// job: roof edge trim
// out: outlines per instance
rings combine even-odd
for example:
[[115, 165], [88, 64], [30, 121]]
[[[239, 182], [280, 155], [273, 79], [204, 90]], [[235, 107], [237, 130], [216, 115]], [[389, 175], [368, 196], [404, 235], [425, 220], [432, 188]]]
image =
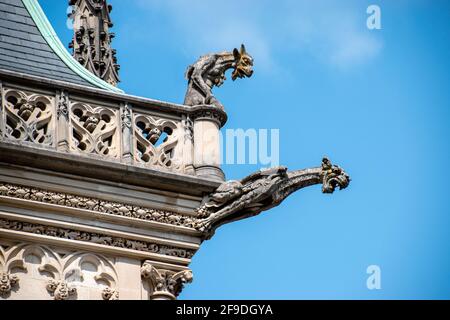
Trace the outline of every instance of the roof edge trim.
[[46, 41], [58, 57], [74, 72], [88, 82], [102, 89], [119, 93], [124, 93], [124, 91], [108, 83], [97, 77], [86, 69], [74, 59], [66, 49], [57, 35], [40, 5], [37, 0], [21, 0], [30, 14], [38, 29]]

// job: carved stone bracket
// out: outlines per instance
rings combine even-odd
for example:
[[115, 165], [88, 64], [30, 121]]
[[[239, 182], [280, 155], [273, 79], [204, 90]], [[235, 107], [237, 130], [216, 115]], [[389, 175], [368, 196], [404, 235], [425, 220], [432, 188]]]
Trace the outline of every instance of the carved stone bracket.
[[0, 295], [2, 296], [6, 296], [10, 293], [12, 288], [18, 285], [19, 281], [19, 280], [18, 276], [8, 273], [4, 272], [0, 272]]
[[141, 269], [141, 274], [144, 279], [148, 279], [151, 283], [153, 288], [153, 291], [151, 295], [151, 300], [175, 300], [177, 296], [181, 293], [186, 283], [191, 283], [193, 279], [192, 271], [188, 270], [181, 271], [177, 272], [169, 270], [158, 269], [149, 262], [145, 262]]
[[46, 287], [49, 292], [51, 293], [54, 298], [54, 300], [68, 300], [70, 296], [75, 296], [77, 292], [77, 289], [70, 286], [67, 282], [62, 280], [58, 281], [52, 279], [50, 280], [49, 280]]
[[102, 292], [102, 298], [105, 300], [119, 300], [119, 292], [116, 290], [109, 287], [106, 287]]

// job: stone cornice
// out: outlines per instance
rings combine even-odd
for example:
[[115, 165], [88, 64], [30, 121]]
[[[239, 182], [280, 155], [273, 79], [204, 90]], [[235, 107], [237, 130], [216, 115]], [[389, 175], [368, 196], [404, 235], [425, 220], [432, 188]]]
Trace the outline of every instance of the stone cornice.
[[74, 175], [127, 184], [153, 188], [157, 187], [160, 190], [178, 192], [189, 195], [201, 196], [205, 193], [212, 192], [221, 184], [215, 181], [200, 178], [193, 176], [127, 165], [122, 163], [97, 159], [89, 158], [73, 154], [63, 153], [50, 150], [41, 149], [9, 143], [0, 143], [0, 162], [27, 167], [31, 164], [36, 168]]

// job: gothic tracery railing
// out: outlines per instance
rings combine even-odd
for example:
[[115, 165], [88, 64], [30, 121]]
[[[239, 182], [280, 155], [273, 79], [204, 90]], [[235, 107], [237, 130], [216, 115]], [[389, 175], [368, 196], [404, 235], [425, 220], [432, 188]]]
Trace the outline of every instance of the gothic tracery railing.
[[0, 120], [0, 141], [77, 154], [82, 156], [120, 162], [132, 165], [176, 172], [192, 174], [192, 122], [187, 115], [165, 115], [160, 113], [156, 114], [141, 107], [131, 105], [126, 102], [113, 104], [94, 100], [87, 100], [72, 96], [64, 90], [53, 93], [4, 86], [0, 86], [2, 92]]

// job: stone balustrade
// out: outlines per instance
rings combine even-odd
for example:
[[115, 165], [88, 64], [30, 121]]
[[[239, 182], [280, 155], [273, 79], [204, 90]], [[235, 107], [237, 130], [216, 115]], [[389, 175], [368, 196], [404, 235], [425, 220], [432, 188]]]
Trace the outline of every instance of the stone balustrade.
[[100, 90], [93, 96], [83, 95], [53, 86], [52, 90], [38, 90], [7, 83], [0, 83], [1, 96], [0, 141], [35, 148], [45, 149], [87, 157], [122, 163], [129, 165], [220, 180], [225, 179], [220, 167], [219, 130], [226, 121], [226, 113], [212, 106], [196, 106], [192, 107], [155, 101], [133, 101], [131, 96], [110, 93], [103, 98]]

